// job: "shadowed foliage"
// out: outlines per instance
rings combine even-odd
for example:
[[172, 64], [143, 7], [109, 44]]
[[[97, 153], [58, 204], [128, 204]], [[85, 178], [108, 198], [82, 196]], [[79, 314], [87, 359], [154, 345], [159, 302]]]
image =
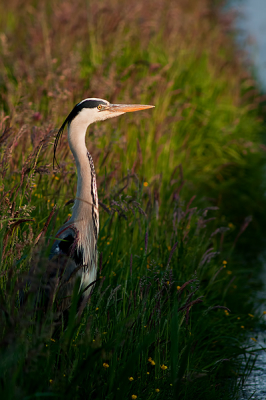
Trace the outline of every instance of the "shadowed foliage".
[[[217, 2], [203, 0], [91, 1], [69, 0], [25, 1], [11, 0], [0, 5], [0, 201], [1, 213], [0, 230], [1, 281], [0, 304], [0, 397], [11, 400], [50, 397], [72, 399], [153, 399], [222, 399], [235, 398], [254, 361], [254, 353], [246, 341], [247, 333], [255, 325], [250, 294], [256, 286], [256, 255], [262, 244], [265, 220], [263, 124], [259, 112], [261, 97], [251, 76], [241, 64], [241, 58], [231, 39], [231, 16], [222, 14]], [[74, 287], [66, 321], [56, 298], [59, 283], [56, 278], [45, 306], [35, 302], [39, 288], [47, 290], [45, 276], [54, 265], [47, 259], [58, 227], [70, 217], [76, 189], [75, 166], [64, 133], [57, 147], [58, 166], [53, 170], [53, 144], [57, 131], [75, 104], [86, 97], [99, 97], [114, 103], [155, 104], [155, 110], [125, 116], [88, 127], [87, 145], [95, 163], [100, 204], [99, 269], [96, 285], [88, 301], [79, 307], [78, 283]], [[23, 305], [19, 306], [19, 293], [30, 279], [24, 291]]]

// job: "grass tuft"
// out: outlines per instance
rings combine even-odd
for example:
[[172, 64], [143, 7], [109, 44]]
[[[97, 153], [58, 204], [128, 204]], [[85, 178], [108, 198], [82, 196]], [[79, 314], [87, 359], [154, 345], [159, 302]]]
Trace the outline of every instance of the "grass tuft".
[[[22, 8], [20, 2], [13, 0], [0, 7], [0, 206], [1, 210], [0, 229], [0, 394], [7, 400], [49, 397], [71, 399], [190, 399], [237, 398], [240, 387], [254, 366], [254, 345], [247, 345], [247, 336], [257, 320], [250, 294], [256, 287], [257, 256], [263, 241], [262, 229], [265, 224], [265, 202], [263, 126], [260, 116], [261, 98], [251, 77], [243, 68], [228, 31], [230, 27], [217, 6], [207, 0], [187, 1], [163, 0], [90, 2], [58, 0], [43, 3], [27, 0]], [[127, 116], [88, 128], [87, 140], [96, 168], [100, 205], [99, 266], [96, 284], [88, 302], [77, 313], [78, 287], [74, 288], [69, 317], [67, 321], [51, 293], [49, 305], [36, 304], [36, 294], [43, 276], [53, 266], [48, 257], [57, 229], [70, 217], [76, 189], [76, 172], [65, 134], [58, 145], [58, 165], [53, 169], [53, 142], [58, 128], [75, 103], [86, 97], [105, 98], [112, 102], [155, 104], [155, 110]], [[18, 296], [30, 279], [21, 306]]]

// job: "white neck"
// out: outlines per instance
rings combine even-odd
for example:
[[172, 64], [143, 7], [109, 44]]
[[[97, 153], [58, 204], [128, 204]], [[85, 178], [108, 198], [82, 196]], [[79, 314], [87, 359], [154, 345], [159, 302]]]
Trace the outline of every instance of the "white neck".
[[[81, 112], [79, 116], [72, 121], [68, 128], [68, 137], [69, 145], [75, 159], [78, 177], [76, 198], [71, 219], [71, 222], [76, 222], [88, 219], [91, 214], [92, 207], [96, 207], [98, 210], [98, 201], [96, 183], [96, 178], [94, 172], [94, 168], [92, 160], [89, 159], [85, 141], [87, 127], [90, 123], [85, 115], [83, 116]], [[94, 199], [92, 193], [92, 183], [94, 186]]]

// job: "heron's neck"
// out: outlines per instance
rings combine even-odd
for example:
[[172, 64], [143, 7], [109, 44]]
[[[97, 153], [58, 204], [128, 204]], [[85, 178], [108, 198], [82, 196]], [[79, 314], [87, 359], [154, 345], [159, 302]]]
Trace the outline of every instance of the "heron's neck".
[[84, 121], [77, 118], [76, 117], [68, 127], [68, 141], [76, 163], [78, 177], [76, 198], [71, 219], [73, 222], [87, 220], [91, 214], [93, 208], [98, 209], [98, 201], [95, 172], [92, 159], [86, 147], [85, 140], [86, 132], [88, 125], [88, 120]]

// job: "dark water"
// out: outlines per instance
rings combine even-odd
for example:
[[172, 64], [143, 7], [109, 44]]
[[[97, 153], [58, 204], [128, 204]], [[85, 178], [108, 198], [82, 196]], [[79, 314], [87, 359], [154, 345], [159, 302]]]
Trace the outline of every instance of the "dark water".
[[236, 18], [235, 25], [238, 31], [238, 35], [237, 40], [240, 46], [246, 49], [254, 66], [253, 70], [256, 77], [262, 88], [266, 91], [266, 0], [228, 0], [228, 9], [236, 9], [238, 17]]
[[[265, 351], [259, 351], [258, 357], [256, 361], [255, 368], [250, 375], [244, 385], [241, 391], [240, 399], [243, 400], [253, 399], [260, 400], [266, 400], [266, 355]], [[265, 347], [265, 333], [259, 332], [258, 342], [261, 346]]]
[[[238, 32], [236, 40], [239, 46], [247, 52], [248, 58], [251, 62], [251, 67], [253, 74], [257, 80], [261, 89], [266, 93], [266, 0], [228, 0], [227, 8], [237, 10], [237, 17], [235, 21], [235, 26]], [[266, 351], [260, 349], [253, 371], [245, 382], [239, 400], [255, 399], [260, 400], [266, 400]], [[264, 268], [260, 277], [261, 281], [264, 282], [264, 289], [256, 294], [258, 301], [258, 311], [266, 319], [266, 315], [263, 315], [263, 311], [266, 311], [266, 254], [262, 256]], [[261, 331], [256, 333], [257, 340], [256, 345], [256, 349], [266, 348], [266, 332]], [[248, 343], [252, 341], [251, 337], [255, 336], [254, 332], [250, 337]]]
[[[257, 337], [256, 347], [255, 348], [260, 350], [255, 354], [257, 354], [257, 358], [254, 369], [246, 381], [242, 389], [241, 395], [239, 400], [255, 399], [258, 400], [266, 400], [266, 351], [261, 349], [266, 347], [266, 332], [262, 331], [259, 331], [250, 335], [249, 342], [253, 344], [251, 337]], [[266, 315], [262, 314], [266, 309], [266, 253], [262, 260], [264, 267], [260, 276], [261, 281], [265, 284], [261, 292], [257, 292], [256, 296], [258, 303], [258, 307], [257, 312], [261, 315], [264, 320], [266, 320]]]

